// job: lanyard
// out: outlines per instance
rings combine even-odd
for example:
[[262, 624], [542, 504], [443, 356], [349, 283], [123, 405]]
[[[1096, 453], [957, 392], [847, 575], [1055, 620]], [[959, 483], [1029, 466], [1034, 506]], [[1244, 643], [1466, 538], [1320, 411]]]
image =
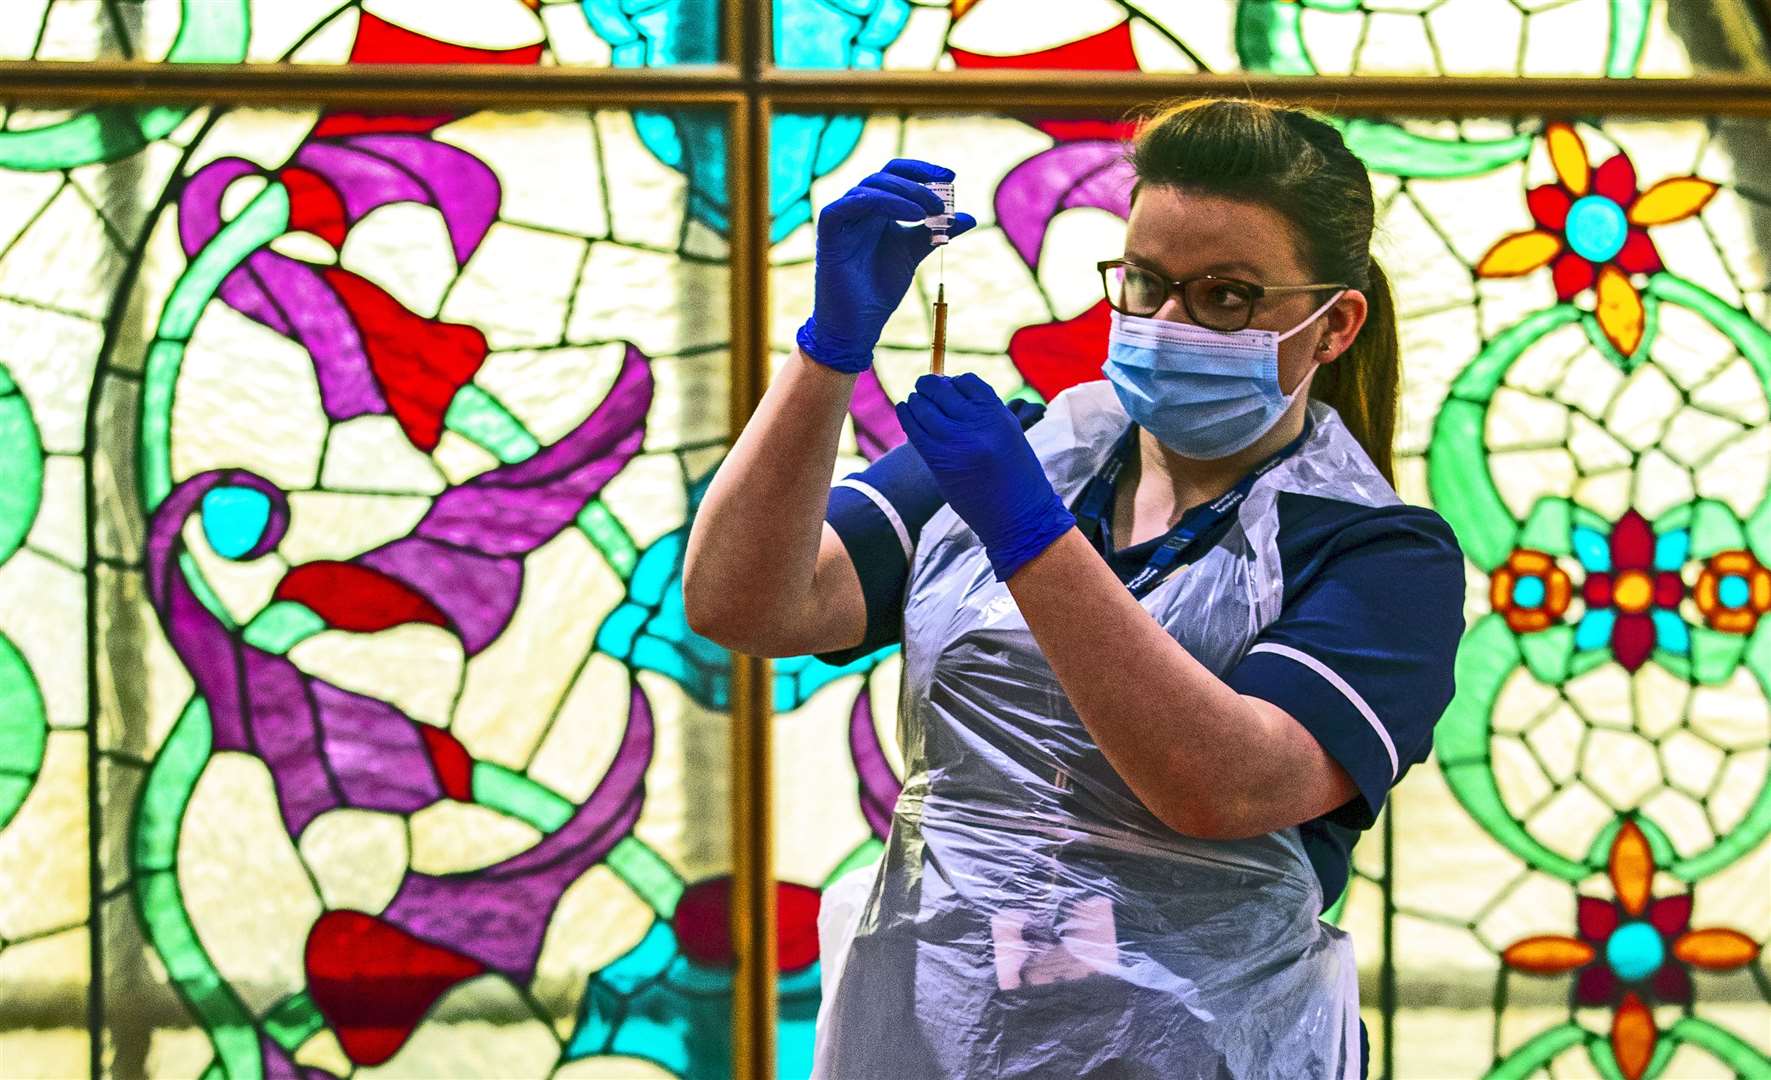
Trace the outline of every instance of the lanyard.
[[[1202, 537], [1210, 535], [1241, 506], [1259, 479], [1297, 451], [1309, 435], [1308, 423], [1303, 434], [1242, 477], [1235, 486], [1214, 501], [1189, 510], [1168, 534], [1144, 567], [1126, 586], [1135, 597], [1141, 600], [1177, 568], [1183, 555]], [[1098, 538], [1119, 477], [1135, 449], [1138, 429], [1134, 424], [1121, 439], [1105, 467], [1090, 481], [1078, 503], [1076, 515], [1078, 528], [1094, 543]]]

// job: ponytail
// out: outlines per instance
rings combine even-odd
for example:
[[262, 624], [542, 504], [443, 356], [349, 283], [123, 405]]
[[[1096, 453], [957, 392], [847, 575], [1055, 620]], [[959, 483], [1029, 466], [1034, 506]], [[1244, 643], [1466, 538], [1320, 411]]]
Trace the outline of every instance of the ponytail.
[[1318, 368], [1312, 383], [1311, 397], [1333, 407], [1382, 475], [1394, 487], [1393, 450], [1398, 411], [1400, 380], [1400, 354], [1394, 301], [1388, 278], [1375, 258], [1370, 259], [1367, 284], [1361, 289], [1368, 301], [1367, 319], [1346, 354]]

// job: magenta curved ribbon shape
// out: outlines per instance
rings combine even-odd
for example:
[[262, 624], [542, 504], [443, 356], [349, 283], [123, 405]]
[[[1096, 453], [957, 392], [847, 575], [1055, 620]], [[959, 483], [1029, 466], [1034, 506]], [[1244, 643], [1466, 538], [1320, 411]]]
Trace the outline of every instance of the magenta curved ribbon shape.
[[889, 835], [891, 819], [902, 785], [892, 770], [877, 735], [867, 686], [864, 682], [851, 712], [849, 739], [852, 759], [857, 773], [860, 805], [863, 815], [877, 837], [884, 839]]
[[[286, 826], [296, 836], [319, 814], [340, 806], [408, 813], [438, 800], [443, 791], [415, 722], [391, 704], [308, 676], [286, 658], [246, 644], [201, 603], [180, 569], [184, 524], [211, 490], [229, 485], [257, 491], [271, 502], [266, 530], [242, 559], [260, 558], [274, 549], [286, 533], [290, 514], [285, 494], [263, 477], [237, 469], [202, 473], [178, 484], [152, 517], [147, 547], [149, 594], [175, 651], [186, 664], [210, 708], [216, 749], [256, 753], [271, 770]], [[357, 561], [407, 585], [431, 601], [453, 622], [470, 656], [502, 633], [518, 601], [524, 576], [520, 557], [559, 533], [641, 447], [653, 385], [648, 361], [630, 345], [623, 368], [605, 399], [574, 431], [525, 462], [495, 469], [443, 493], [410, 535], [359, 557]]]
[[262, 537], [242, 558], [258, 558], [274, 549], [288, 529], [288, 506], [283, 492], [261, 476], [238, 469], [202, 473], [177, 485], [155, 513], [149, 527], [146, 568], [150, 598], [174, 650], [184, 662], [209, 707], [214, 749], [244, 752], [261, 758], [271, 773], [286, 829], [295, 838], [320, 814], [340, 806], [407, 814], [439, 800], [444, 793], [416, 723], [391, 704], [308, 676], [287, 659], [244, 643], [197, 599], [179, 564], [184, 550], [183, 525], [208, 492], [224, 486], [256, 490], [271, 501], [271, 515]]
[[621, 369], [601, 404], [573, 431], [525, 461], [490, 470], [440, 494], [410, 534], [351, 560], [393, 578], [429, 600], [450, 620], [470, 657], [483, 649], [502, 632], [519, 600], [524, 573], [519, 557], [559, 534], [642, 447], [654, 386], [649, 359], [629, 343]]
[[1131, 188], [1135, 177], [1122, 143], [1102, 139], [1061, 143], [1026, 160], [1010, 171], [997, 189], [994, 202], [996, 217], [1006, 237], [1028, 266], [1036, 270], [1051, 219], [1064, 208], [1089, 207], [1107, 210], [1123, 217], [1129, 217]]
[[[350, 226], [381, 206], [406, 201], [435, 207], [443, 217], [458, 266], [464, 265], [482, 241], [501, 205], [501, 188], [493, 170], [467, 152], [421, 135], [385, 134], [308, 141], [297, 151], [290, 162], [325, 179], [339, 194]], [[314, 267], [265, 248], [253, 253], [224, 279], [218, 293], [229, 306], [305, 347], [314, 361], [323, 410], [334, 422], [388, 411], [386, 400], [373, 375], [361, 336], [342, 300]], [[179, 234], [186, 256], [194, 256], [221, 230], [221, 198], [230, 184], [244, 176], [265, 173], [257, 164], [238, 158], [223, 158], [208, 164], [188, 181], [179, 199]]]
[[870, 368], [860, 374], [853, 392], [850, 407], [858, 447], [862, 455], [870, 462], [876, 460], [905, 441], [905, 435], [897, 417], [894, 405], [874, 371]]
[[563, 892], [632, 830], [644, 802], [644, 776], [653, 755], [654, 723], [649, 703], [637, 681], [632, 684], [627, 730], [610, 767], [596, 790], [561, 827], [524, 852], [470, 875], [436, 876], [409, 871], [398, 892], [380, 917], [408, 933], [472, 958], [524, 985], [531, 979], [551, 916]]

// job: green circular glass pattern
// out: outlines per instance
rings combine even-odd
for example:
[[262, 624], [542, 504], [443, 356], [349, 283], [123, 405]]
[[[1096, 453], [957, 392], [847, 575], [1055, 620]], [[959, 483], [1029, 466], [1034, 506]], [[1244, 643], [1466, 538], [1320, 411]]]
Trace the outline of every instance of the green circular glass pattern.
[[0, 830], [9, 823], [30, 792], [42, 763], [47, 733], [43, 700], [31, 670], [20, 653], [4, 635], [0, 633]]
[[[28, 663], [4, 634], [0, 632], [0, 829], [12, 819], [33, 785], [42, 760], [46, 737], [45, 716], [41, 695]], [[0, 564], [6, 561], [24, 542], [40, 509], [44, 463], [40, 438], [29, 405], [4, 364], [0, 362]]]
[[43, 456], [37, 429], [28, 404], [4, 364], [0, 362], [0, 563], [10, 557], [23, 542], [30, 529], [40, 505], [43, 470]]

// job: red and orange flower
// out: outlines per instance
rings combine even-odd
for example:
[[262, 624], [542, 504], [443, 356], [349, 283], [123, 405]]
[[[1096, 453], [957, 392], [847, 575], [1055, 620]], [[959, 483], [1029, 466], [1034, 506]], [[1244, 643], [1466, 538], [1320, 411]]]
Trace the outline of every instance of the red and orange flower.
[[1749, 634], [1755, 630], [1759, 621], [1771, 608], [1771, 572], [1748, 551], [1735, 550], [1718, 553], [1707, 561], [1694, 591], [1699, 609], [1710, 627], [1726, 633]]
[[1578, 936], [1544, 935], [1524, 939], [1508, 947], [1501, 958], [1510, 968], [1536, 975], [1557, 975], [1580, 968], [1573, 994], [1576, 1006], [1611, 1005], [1615, 1009], [1609, 1043], [1620, 1071], [1629, 1080], [1640, 1080], [1651, 1061], [1659, 1033], [1648, 1003], [1687, 1004], [1692, 1000], [1691, 966], [1709, 970], [1732, 970], [1755, 961], [1761, 947], [1745, 934], [1726, 928], [1689, 929], [1693, 901], [1690, 893], [1653, 899], [1654, 856], [1647, 838], [1635, 821], [1626, 821], [1620, 828], [1609, 852], [1608, 875], [1615, 890], [1616, 900], [1579, 896], [1577, 911]]
[[1538, 227], [1501, 238], [1480, 260], [1475, 270], [1482, 277], [1518, 277], [1551, 264], [1558, 299], [1566, 303], [1590, 288], [1596, 292], [1596, 319], [1609, 342], [1626, 358], [1634, 354], [1644, 338], [1647, 311], [1630, 275], [1654, 273], [1662, 268], [1660, 256], [1646, 229], [1691, 217], [1700, 211], [1716, 192], [1718, 185], [1694, 176], [1666, 178], [1639, 192], [1634, 168], [1626, 154], [1619, 152], [1593, 170], [1583, 140], [1570, 124], [1552, 123], [1544, 135], [1559, 182], [1534, 188], [1527, 195], [1527, 205]]
[[1490, 595], [1492, 609], [1502, 614], [1511, 630], [1517, 634], [1540, 632], [1561, 621], [1568, 609], [1572, 598], [1572, 587], [1569, 575], [1557, 566], [1553, 557], [1544, 552], [1528, 549], [1515, 549], [1504, 565], [1496, 569], [1491, 578]]

